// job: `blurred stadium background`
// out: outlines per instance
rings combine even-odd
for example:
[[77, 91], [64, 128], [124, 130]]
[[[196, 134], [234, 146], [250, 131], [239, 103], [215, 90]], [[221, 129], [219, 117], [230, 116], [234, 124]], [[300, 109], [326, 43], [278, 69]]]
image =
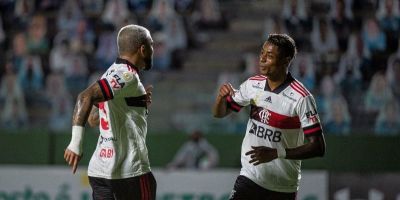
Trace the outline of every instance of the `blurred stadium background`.
[[[144, 25], [151, 30], [155, 45], [154, 70], [141, 74], [145, 85], [152, 84], [154, 88], [149, 120], [148, 144], [151, 162], [158, 180], [158, 199], [185, 199], [220, 200], [227, 199], [240, 166], [240, 147], [247, 120], [246, 110], [219, 121], [211, 116], [211, 108], [218, 86], [224, 82], [230, 82], [236, 87], [249, 76], [257, 73], [257, 60], [259, 49], [270, 32], [289, 33], [296, 41], [299, 52], [291, 67], [291, 72], [311, 90], [316, 99], [327, 142], [327, 155], [323, 158], [303, 161], [304, 175], [299, 196], [299, 200], [349, 199], [400, 200], [400, 84], [395, 84], [400, 78], [400, 6], [397, 0], [152, 0], [0, 0], [0, 141], [0, 199], [90, 199], [90, 189], [87, 182], [85, 170], [97, 140], [97, 130], [89, 128], [85, 138], [85, 153], [78, 175], [72, 176], [62, 157], [64, 149], [70, 138], [71, 115], [77, 94], [96, 79], [117, 58], [116, 30], [129, 23]], [[218, 150], [220, 158], [216, 169], [165, 170], [166, 166], [191, 132], [196, 130], [204, 132], [207, 139]]]

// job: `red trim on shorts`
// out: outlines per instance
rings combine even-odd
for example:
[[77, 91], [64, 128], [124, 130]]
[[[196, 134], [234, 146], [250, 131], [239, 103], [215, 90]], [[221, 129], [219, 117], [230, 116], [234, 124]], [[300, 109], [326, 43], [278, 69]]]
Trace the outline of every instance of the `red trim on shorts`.
[[141, 176], [140, 178], [140, 182], [141, 188], [140, 186], [141, 190], [141, 200], [146, 200], [148, 199], [147, 194], [148, 194], [147, 189], [145, 185], [146, 184], [144, 178], [144, 176]]

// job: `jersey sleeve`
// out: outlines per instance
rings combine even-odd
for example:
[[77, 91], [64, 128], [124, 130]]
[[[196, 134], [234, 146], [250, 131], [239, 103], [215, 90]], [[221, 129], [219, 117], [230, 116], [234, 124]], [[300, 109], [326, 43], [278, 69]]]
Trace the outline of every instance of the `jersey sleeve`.
[[320, 134], [322, 133], [322, 129], [319, 116], [317, 112], [317, 109], [315, 101], [312, 95], [310, 95], [300, 99], [297, 108], [298, 115], [301, 123], [301, 126], [305, 135], [316, 134]]
[[240, 86], [238, 90], [235, 89], [234, 91], [234, 95], [232, 97], [231, 95], [226, 98], [228, 108], [236, 112], [238, 112], [242, 109], [241, 108], [250, 104], [250, 99], [248, 93], [248, 81], [244, 81]]
[[106, 100], [109, 100], [119, 96], [119, 95], [128, 85], [137, 83], [137, 76], [136, 71], [131, 68], [130, 67], [125, 65], [122, 65], [114, 69], [111, 69], [108, 71], [106, 73], [98, 82], [100, 86], [102, 92]]

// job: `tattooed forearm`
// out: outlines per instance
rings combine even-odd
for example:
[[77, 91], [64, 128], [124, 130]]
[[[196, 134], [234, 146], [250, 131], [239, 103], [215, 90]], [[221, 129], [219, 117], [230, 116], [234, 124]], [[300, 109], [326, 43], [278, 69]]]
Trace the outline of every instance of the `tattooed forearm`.
[[99, 109], [97, 107], [93, 106], [92, 105], [92, 109], [89, 116], [88, 121], [88, 122], [91, 127], [95, 127], [99, 125]]
[[105, 99], [98, 84], [94, 83], [88, 88], [79, 94], [77, 100], [74, 110], [72, 122], [73, 122], [73, 125], [84, 126], [85, 126], [86, 123], [88, 119], [90, 112], [91, 109], [93, 105], [99, 102], [105, 101]]

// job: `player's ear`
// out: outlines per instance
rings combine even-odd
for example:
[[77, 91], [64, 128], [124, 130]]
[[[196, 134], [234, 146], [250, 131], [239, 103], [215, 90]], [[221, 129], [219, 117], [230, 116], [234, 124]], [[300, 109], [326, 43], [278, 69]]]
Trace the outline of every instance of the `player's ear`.
[[142, 44], [139, 49], [140, 52], [143, 57], [146, 55], [146, 49], [144, 44]]
[[284, 63], [288, 65], [289, 64], [291, 59], [289, 58], [291, 57], [285, 57], [284, 59]]

